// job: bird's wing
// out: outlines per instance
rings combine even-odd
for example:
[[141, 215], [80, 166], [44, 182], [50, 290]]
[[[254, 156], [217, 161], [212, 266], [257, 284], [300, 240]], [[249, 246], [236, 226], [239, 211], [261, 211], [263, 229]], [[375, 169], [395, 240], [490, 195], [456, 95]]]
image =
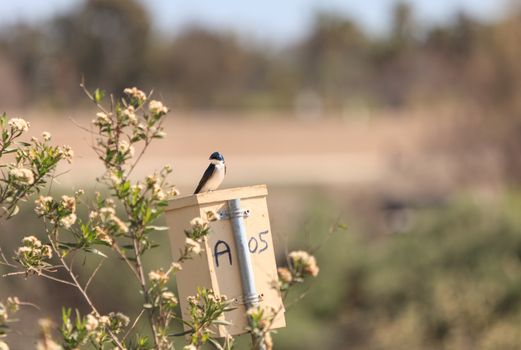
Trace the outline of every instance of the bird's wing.
[[195, 194], [199, 193], [204, 185], [212, 175], [215, 169], [215, 165], [214, 164], [210, 164], [204, 173], [194, 193]]

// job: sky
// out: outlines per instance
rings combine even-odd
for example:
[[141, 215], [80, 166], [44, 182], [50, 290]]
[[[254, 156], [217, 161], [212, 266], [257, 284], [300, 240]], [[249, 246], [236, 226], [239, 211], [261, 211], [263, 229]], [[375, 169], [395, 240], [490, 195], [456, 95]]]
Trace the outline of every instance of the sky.
[[[311, 22], [313, 13], [319, 8], [344, 13], [365, 27], [368, 32], [378, 35], [384, 33], [389, 23], [389, 14], [396, 0], [256, 0], [252, 1], [232, 0], [139, 0], [147, 7], [153, 18], [157, 29], [163, 32], [173, 32], [190, 23], [198, 23], [214, 27], [234, 30], [244, 35], [277, 42], [291, 41], [304, 35]], [[506, 11], [507, 4], [513, 0], [408, 0], [414, 7], [415, 15], [420, 23], [434, 24], [449, 21], [461, 10], [480, 19], [489, 20], [499, 17]], [[7, 24], [23, 21], [35, 22], [44, 20], [58, 13], [67, 11], [81, 3], [81, 0], [18, 0], [14, 1], [2, 1], [0, 5], [0, 23]]]

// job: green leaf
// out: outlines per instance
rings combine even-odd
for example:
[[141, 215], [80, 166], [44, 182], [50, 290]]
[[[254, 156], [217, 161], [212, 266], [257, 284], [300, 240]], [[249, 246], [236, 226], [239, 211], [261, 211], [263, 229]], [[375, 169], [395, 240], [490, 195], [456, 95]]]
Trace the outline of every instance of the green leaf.
[[224, 325], [228, 326], [232, 324], [231, 322], [224, 320], [216, 319], [218, 320], [215, 320], [211, 323], [218, 325]]
[[100, 251], [94, 248], [90, 247], [86, 247], [85, 249], [84, 247], [84, 251], [96, 254], [101, 256], [107, 258], [107, 255], [106, 255]]
[[10, 218], [18, 214], [19, 210], [19, 206], [18, 208], [17, 204], [14, 208], [13, 212], [9, 215], [9, 219]]
[[216, 349], [220, 350], [224, 350], [224, 349], [220, 343], [216, 340], [212, 338], [209, 338], [208, 340]]
[[62, 320], [64, 325], [66, 325], [68, 323], [70, 316], [72, 310], [69, 308], [62, 307]]
[[112, 245], [107, 242], [102, 240], [96, 239], [92, 241], [92, 244], [97, 244], [106, 246], [111, 247], [111, 246]]
[[348, 226], [347, 225], [343, 223], [339, 223], [338, 225], [337, 223], [337, 228], [343, 230], [347, 230], [348, 228]]
[[6, 148], [5, 150], [4, 148], [3, 154], [7, 154], [16, 152], [18, 150], [15, 148]]
[[105, 96], [105, 92], [104, 91], [97, 88], [94, 92], [93, 96], [96, 103], [100, 103], [104, 97]]
[[160, 226], [148, 225], [150, 226], [146, 226], [147, 231], [148, 230], [163, 231], [169, 230], [169, 227], [167, 226]]
[[58, 245], [59, 248], [62, 249], [66, 250], [78, 248], [80, 247], [80, 244], [78, 243], [73, 243], [59, 242]]

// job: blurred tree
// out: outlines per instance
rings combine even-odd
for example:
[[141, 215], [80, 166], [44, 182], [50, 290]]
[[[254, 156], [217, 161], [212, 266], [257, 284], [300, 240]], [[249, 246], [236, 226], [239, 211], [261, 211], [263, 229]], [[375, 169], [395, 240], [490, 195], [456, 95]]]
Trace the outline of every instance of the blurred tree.
[[[147, 13], [139, 2], [132, 0], [88, 0], [74, 13], [56, 19], [53, 24], [52, 36], [61, 44], [60, 52], [70, 57], [76, 66], [78, 74], [84, 75], [91, 84], [101, 86], [107, 90], [122, 91], [126, 86], [135, 85], [141, 82], [146, 64], [147, 51], [149, 42], [150, 21]], [[75, 79], [79, 81], [80, 75]]]
[[413, 13], [411, 5], [407, 3], [401, 2], [397, 2], [393, 9], [392, 23], [391, 36], [391, 40], [395, 48], [400, 49], [406, 48], [413, 41], [414, 35], [414, 31], [415, 27], [413, 21]]
[[[15, 71], [16, 78], [20, 79], [23, 87], [24, 98], [20, 102], [27, 102], [33, 100], [36, 94], [45, 84], [45, 80], [42, 75], [44, 70], [42, 65], [38, 64], [43, 59], [42, 55], [44, 40], [44, 34], [38, 29], [23, 24], [19, 24], [3, 32], [1, 36], [0, 48], [4, 56], [11, 64]], [[6, 76], [2, 76], [2, 80], [6, 80]]]
[[[507, 125], [521, 108], [517, 94], [521, 80], [518, 61], [520, 46], [520, 10], [514, 7], [504, 18], [487, 25], [462, 13], [452, 22], [432, 28], [423, 27], [415, 21], [413, 7], [407, 2], [398, 2], [393, 8], [389, 35], [382, 37], [368, 36], [354, 21], [339, 13], [317, 12], [308, 34], [301, 40], [277, 49], [233, 34], [199, 26], [186, 28], [174, 37], [151, 35], [150, 19], [139, 0], [85, 0], [74, 10], [37, 26], [16, 25], [0, 32], [1, 79], [11, 82], [16, 91], [0, 93], [0, 102], [8, 105], [16, 102], [30, 104], [50, 101], [53, 106], [68, 105], [82, 95], [77, 83], [83, 74], [89, 83], [113, 91], [121, 91], [125, 86], [140, 84], [146, 87], [154, 86], [175, 99], [175, 105], [190, 108], [260, 108], [289, 109], [307, 98], [314, 101], [313, 105], [335, 110], [358, 108], [406, 108], [417, 105], [437, 106], [451, 104], [478, 106], [480, 110], [495, 111], [503, 116], [504, 130], [512, 130]], [[498, 133], [494, 137], [505, 138]]]
[[[309, 294], [308, 309], [303, 312], [290, 311], [287, 315], [297, 331], [293, 333], [282, 330], [276, 339], [282, 348], [317, 349], [456, 349], [460, 350], [489, 349], [518, 349], [521, 345], [518, 329], [521, 325], [521, 237], [518, 233], [521, 226], [518, 213], [521, 208], [521, 198], [518, 193], [501, 199], [492, 206], [461, 199], [450, 201], [446, 207], [418, 210], [415, 222], [408, 231], [379, 240], [369, 239], [366, 232], [358, 235], [355, 230], [346, 235], [335, 235], [326, 250], [317, 255], [325, 272], [321, 277], [322, 284], [313, 287]], [[308, 219], [329, 218], [329, 212], [313, 209], [312, 215], [304, 216]], [[322, 231], [312, 230], [316, 234]]]
[[174, 91], [174, 95], [179, 99], [178, 104], [209, 108], [217, 106], [224, 107], [234, 107], [241, 106], [245, 97], [250, 93], [265, 86], [265, 72], [266, 62], [263, 55], [254, 50], [243, 45], [232, 35], [224, 33], [217, 33], [201, 27], [193, 26], [183, 31], [170, 46], [164, 57], [158, 59], [159, 63], [156, 78], [165, 80]]
[[343, 106], [349, 98], [356, 97], [364, 93], [370, 69], [367, 56], [369, 41], [354, 22], [335, 13], [319, 13], [316, 18], [310, 34], [301, 45], [301, 68], [300, 73], [302, 85], [316, 91], [321, 97], [326, 99], [327, 104], [339, 107]]

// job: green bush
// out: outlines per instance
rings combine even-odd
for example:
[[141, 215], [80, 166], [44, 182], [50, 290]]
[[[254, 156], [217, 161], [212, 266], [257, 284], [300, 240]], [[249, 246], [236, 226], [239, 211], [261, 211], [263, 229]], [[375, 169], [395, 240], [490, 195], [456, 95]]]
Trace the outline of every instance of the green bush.
[[467, 199], [456, 199], [444, 208], [428, 209], [416, 213], [416, 222], [410, 231], [378, 239], [369, 239], [355, 232], [333, 236], [331, 241], [318, 255], [324, 272], [317, 280], [317, 285], [307, 296], [305, 310], [289, 311], [288, 322], [293, 329], [282, 331], [277, 339], [282, 348], [314, 349], [319, 348], [344, 349], [518, 349], [521, 345], [521, 337], [518, 330], [521, 325], [521, 220], [518, 214], [521, 206], [521, 194], [513, 193], [502, 198], [497, 205], [475, 203]]

